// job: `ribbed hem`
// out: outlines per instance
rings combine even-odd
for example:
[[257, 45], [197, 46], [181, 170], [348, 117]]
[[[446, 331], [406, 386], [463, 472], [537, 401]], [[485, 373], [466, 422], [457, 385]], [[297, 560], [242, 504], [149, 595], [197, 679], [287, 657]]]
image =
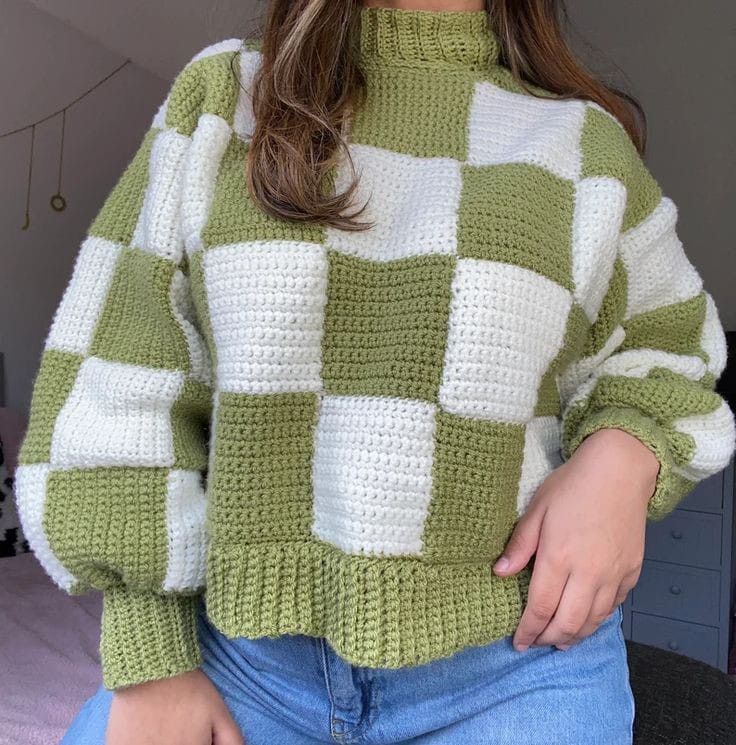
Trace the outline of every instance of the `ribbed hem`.
[[164, 595], [121, 588], [104, 591], [100, 651], [104, 686], [109, 689], [175, 675], [198, 667], [202, 661], [197, 636], [197, 595]]
[[608, 406], [598, 410], [588, 416], [582, 421], [573, 437], [563, 444], [563, 456], [566, 461], [577, 448], [585, 437], [603, 428], [620, 428], [638, 439], [652, 451], [657, 458], [660, 466], [653, 493], [649, 500], [647, 508], [647, 520], [656, 521], [666, 517], [692, 489], [696, 483], [681, 476], [674, 471], [672, 457], [666, 434], [656, 421], [634, 408]]
[[501, 578], [493, 574], [491, 564], [430, 564], [420, 559], [393, 557], [387, 559], [349, 555], [317, 539], [300, 543], [229, 547], [213, 546], [209, 558], [206, 600], [207, 616], [228, 637], [245, 636], [252, 638], [293, 633], [324, 637], [345, 660], [355, 665], [390, 668], [420, 664], [449, 655], [465, 647], [489, 643], [515, 631], [526, 601], [530, 572], [527, 567], [514, 577]]

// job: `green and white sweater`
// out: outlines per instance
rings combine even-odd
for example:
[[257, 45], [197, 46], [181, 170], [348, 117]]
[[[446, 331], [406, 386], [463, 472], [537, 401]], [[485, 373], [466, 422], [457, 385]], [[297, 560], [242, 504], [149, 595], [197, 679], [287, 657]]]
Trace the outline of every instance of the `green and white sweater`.
[[[735, 446], [734, 415], [713, 387], [725, 365], [725, 338], [716, 307], [676, 235], [677, 208], [662, 192], [619, 123], [595, 103], [526, 94], [501, 64], [485, 11], [418, 11], [361, 7], [359, 58], [368, 82], [368, 98], [352, 122], [347, 141], [362, 184], [355, 205], [368, 201], [366, 233], [274, 219], [258, 208], [246, 189], [245, 161], [254, 122], [248, 89], [259, 62], [259, 44], [228, 39], [202, 50], [181, 70], [137, 152], [89, 229], [44, 345], [16, 480], [22, 524], [39, 561], [58, 585], [71, 594], [103, 591], [101, 651], [104, 683], [109, 688], [176, 674], [201, 664], [196, 632], [197, 596], [203, 596], [209, 618], [228, 636], [297, 633], [324, 636], [346, 660], [362, 665], [391, 667], [423, 663], [513, 633], [526, 600], [530, 569], [508, 579], [493, 575], [492, 566], [540, 482], [595, 429], [621, 427], [651, 448], [661, 464], [648, 515], [653, 521], [669, 513], [697, 482], [726, 466]], [[342, 192], [352, 174], [345, 159], [335, 170], [334, 187]]]

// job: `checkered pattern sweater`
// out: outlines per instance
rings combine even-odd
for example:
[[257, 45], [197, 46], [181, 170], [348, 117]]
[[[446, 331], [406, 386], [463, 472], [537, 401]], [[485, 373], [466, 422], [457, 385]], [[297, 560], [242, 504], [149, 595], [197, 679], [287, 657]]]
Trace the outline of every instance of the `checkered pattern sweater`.
[[[632, 433], [654, 452], [661, 464], [648, 512], [653, 521], [667, 514], [701, 480], [726, 466], [734, 448], [734, 415], [714, 389], [727, 355], [717, 309], [676, 235], [677, 208], [661, 191], [620, 124], [597, 104], [524, 92], [501, 63], [485, 11], [414, 11], [362, 7], [358, 50], [369, 93], [347, 136], [372, 228], [361, 233], [275, 219], [258, 208], [246, 189], [245, 162], [254, 123], [248, 89], [260, 59], [258, 41], [224, 40], [201, 51], [181, 70], [136, 153], [88, 230], [44, 345], [17, 475], [18, 502], [27, 539], [50, 576], [68, 593], [103, 591], [101, 651], [104, 684], [110, 688], [176, 674], [201, 664], [195, 623], [199, 595], [211, 619], [225, 634], [255, 637], [291, 633], [323, 636], [353, 664], [389, 667], [422, 663], [513, 633], [525, 603], [530, 569], [503, 579], [490, 569], [541, 481], [593, 431], [612, 426]], [[334, 187], [341, 191], [352, 174], [345, 158], [335, 169]]]

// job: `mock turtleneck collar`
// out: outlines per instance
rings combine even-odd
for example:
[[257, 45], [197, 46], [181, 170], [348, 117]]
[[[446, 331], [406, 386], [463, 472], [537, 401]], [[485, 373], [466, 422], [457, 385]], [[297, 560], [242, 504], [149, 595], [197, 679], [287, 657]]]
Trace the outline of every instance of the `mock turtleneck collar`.
[[483, 70], [498, 62], [499, 48], [497, 37], [491, 29], [487, 11], [436, 11], [363, 6], [359, 6], [360, 19], [359, 62], [366, 67], [389, 66], [466, 69], [472, 71]]

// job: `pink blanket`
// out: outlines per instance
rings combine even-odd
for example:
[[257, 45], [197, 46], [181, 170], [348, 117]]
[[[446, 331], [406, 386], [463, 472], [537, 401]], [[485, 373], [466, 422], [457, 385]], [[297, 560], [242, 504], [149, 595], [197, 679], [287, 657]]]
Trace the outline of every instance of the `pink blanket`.
[[93, 693], [101, 683], [98, 652], [101, 597], [97, 592], [71, 597], [54, 585], [31, 552], [11, 558], [0, 559], [0, 745], [56, 745], [85, 699]]

